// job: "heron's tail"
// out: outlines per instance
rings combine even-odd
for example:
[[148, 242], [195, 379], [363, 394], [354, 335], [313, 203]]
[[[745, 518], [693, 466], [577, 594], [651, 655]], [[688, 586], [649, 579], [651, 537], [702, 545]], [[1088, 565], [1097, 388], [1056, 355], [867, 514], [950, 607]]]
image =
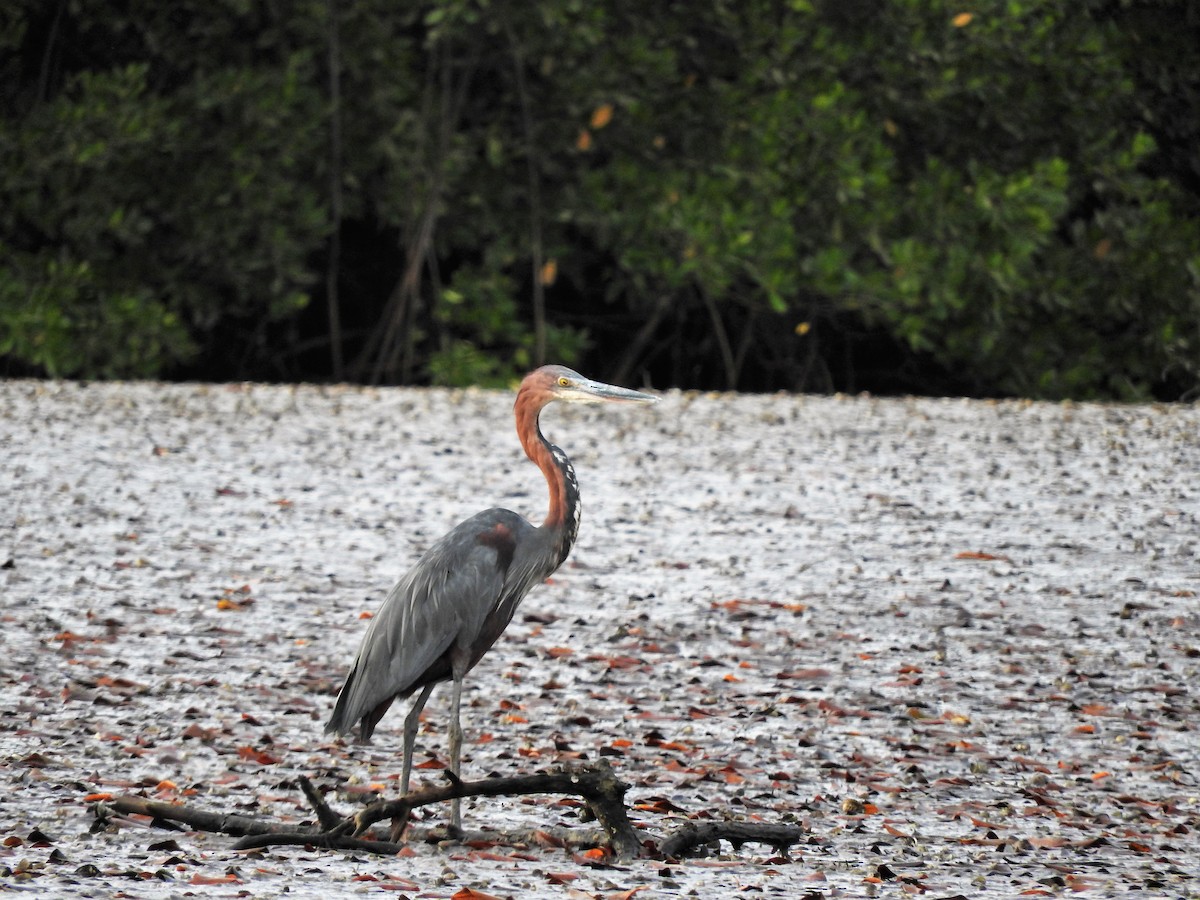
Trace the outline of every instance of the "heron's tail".
[[325, 733], [335, 733], [341, 735], [350, 733], [354, 724], [354, 720], [347, 716], [349, 691], [353, 675], [352, 671], [340, 691], [332, 714], [324, 729]]
[[363, 742], [368, 742], [377, 724], [394, 700], [396, 695], [389, 696], [381, 701], [368, 695], [360, 681], [359, 667], [357, 663], [348, 675], [340, 691], [332, 714], [324, 729], [325, 733], [336, 733], [342, 735], [351, 734], [355, 725], [359, 723], [359, 739]]
[[363, 714], [362, 710], [358, 708], [361, 704], [361, 691], [358, 684], [359, 668], [357, 659], [341, 688], [332, 714], [324, 729], [325, 733], [335, 733], [341, 735], [350, 734], [358, 720]]

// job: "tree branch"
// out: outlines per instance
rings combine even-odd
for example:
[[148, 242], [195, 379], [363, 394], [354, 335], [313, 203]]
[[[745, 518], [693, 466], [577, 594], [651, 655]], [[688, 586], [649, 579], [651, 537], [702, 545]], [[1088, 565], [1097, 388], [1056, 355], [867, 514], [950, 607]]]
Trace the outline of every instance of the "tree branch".
[[342, 155], [340, 50], [337, 0], [327, 0], [330, 116], [330, 189], [329, 206], [332, 225], [326, 274], [326, 297], [331, 355], [331, 372], [334, 382], [341, 382], [344, 377], [343, 344], [338, 280], [341, 250], [341, 228], [343, 213], [342, 174]]
[[391, 839], [396, 842], [407, 826], [413, 809], [423, 805], [476, 796], [522, 795], [548, 793], [577, 795], [585, 800], [608, 836], [613, 853], [620, 859], [631, 859], [642, 855], [642, 843], [628, 818], [624, 802], [627, 786], [617, 778], [606, 762], [594, 766], [533, 775], [490, 779], [472, 782], [454, 781], [446, 785], [416, 791], [398, 799], [374, 803], [342, 822], [332, 834], [339, 835], [351, 832], [356, 838], [372, 825], [384, 819], [392, 819]]
[[800, 842], [807, 832], [803, 827], [797, 826], [734, 822], [710, 822], [699, 824], [690, 823], [679, 828], [659, 846], [659, 853], [663, 858], [676, 859], [684, 857], [696, 848], [720, 840], [728, 840], [737, 850], [742, 844], [751, 842], [771, 845], [782, 855], [786, 855], [789, 847]]
[[543, 280], [544, 254], [541, 220], [542, 216], [541, 191], [533, 132], [532, 104], [525, 78], [523, 57], [518, 42], [509, 22], [505, 21], [505, 30], [512, 54], [515, 79], [522, 116], [530, 207], [530, 249], [532, 261], [532, 299], [535, 337], [534, 356], [534, 366], [545, 364], [546, 350], [545, 284]]
[[233, 850], [261, 849], [272, 846], [296, 846], [313, 847], [331, 850], [345, 850], [366, 852], [381, 855], [393, 856], [402, 851], [404, 844], [364, 839], [341, 835], [333, 835], [326, 832], [313, 832], [293, 831], [265, 833], [244, 836], [234, 845]]
[[[375, 802], [344, 818], [330, 808], [310, 781], [302, 776], [297, 780], [321, 822], [321, 828], [268, 821], [247, 816], [211, 812], [178, 804], [125, 795], [94, 805], [93, 814], [102, 820], [122, 815], [147, 816], [156, 827], [177, 827], [177, 823], [192, 829], [229, 834], [240, 838], [233, 849], [244, 850], [280, 845], [290, 845], [394, 855], [405, 846], [401, 840], [414, 808], [457, 798], [506, 795], [561, 794], [580, 796], [588, 805], [602, 829], [571, 830], [563, 836], [547, 838], [545, 830], [537, 829], [536, 837], [490, 836], [497, 840], [554, 840], [564, 846], [592, 846], [606, 842], [618, 861], [652, 857], [677, 859], [722, 839], [737, 847], [749, 842], [768, 844], [784, 855], [808, 833], [802, 826], [736, 822], [686, 823], [662, 841], [656, 852], [652, 842], [645, 842], [628, 818], [625, 802], [626, 785], [618, 779], [606, 761], [597, 764], [529, 775], [464, 782], [452, 777], [447, 784], [420, 790], [399, 799]], [[361, 837], [373, 824], [391, 818], [391, 840], [385, 841]]]
[[[212, 812], [178, 804], [127, 795], [98, 803], [94, 807], [94, 814], [99, 818], [107, 818], [113, 815], [141, 815], [149, 817], [157, 822], [171, 822], [182, 823], [196, 830], [228, 834], [232, 836], [278, 834], [296, 831], [295, 826], [271, 822], [243, 815]], [[314, 837], [319, 833], [313, 830]]]
[[736, 390], [739, 373], [725, 327], [715, 302], [706, 290], [696, 288], [700, 295], [708, 312], [712, 323], [714, 336], [717, 342], [726, 376], [726, 389], [732, 391]]
[[647, 345], [670, 308], [672, 299], [671, 295], [664, 292], [659, 297], [649, 316], [644, 321], [638, 331], [627, 344], [619, 362], [607, 380], [619, 384], [627, 383], [632, 369], [641, 359]]

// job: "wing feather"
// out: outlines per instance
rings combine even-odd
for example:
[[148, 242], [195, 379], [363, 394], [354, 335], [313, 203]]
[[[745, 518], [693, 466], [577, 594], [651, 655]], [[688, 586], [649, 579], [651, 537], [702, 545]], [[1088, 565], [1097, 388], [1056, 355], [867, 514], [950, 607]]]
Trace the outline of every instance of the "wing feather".
[[521, 516], [507, 510], [491, 509], [465, 520], [435, 544], [402, 579], [395, 584], [369, 625], [352, 668], [341, 691], [326, 730], [347, 734], [359, 720], [395, 697], [405, 697], [426, 684], [451, 678], [451, 659], [457, 654], [469, 669], [479, 658], [473, 651], [481, 635], [493, 631], [488, 622], [500, 608], [508, 612], [506, 583], [513, 550], [494, 537], [498, 525], [512, 536], [514, 545], [526, 531], [534, 530]]

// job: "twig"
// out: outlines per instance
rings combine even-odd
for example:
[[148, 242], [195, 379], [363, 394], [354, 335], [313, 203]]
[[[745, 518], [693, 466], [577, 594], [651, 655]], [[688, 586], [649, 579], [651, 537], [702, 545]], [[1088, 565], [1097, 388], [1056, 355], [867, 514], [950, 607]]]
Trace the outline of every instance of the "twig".
[[335, 812], [325, 801], [323, 797], [308, 778], [302, 775], [297, 778], [301, 788], [317, 816], [323, 832], [330, 832], [343, 821], [344, 817]]

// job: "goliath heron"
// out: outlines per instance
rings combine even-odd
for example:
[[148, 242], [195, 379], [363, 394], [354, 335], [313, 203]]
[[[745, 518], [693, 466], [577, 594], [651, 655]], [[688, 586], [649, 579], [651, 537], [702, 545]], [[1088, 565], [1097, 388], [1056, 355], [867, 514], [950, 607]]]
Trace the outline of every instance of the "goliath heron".
[[[326, 731], [347, 735], [358, 722], [360, 739], [366, 742], [393, 701], [419, 692], [405, 720], [401, 792], [408, 793], [414, 741], [421, 712], [436, 684], [451, 680], [450, 767], [456, 777], [460, 771], [462, 736], [460, 706], [463, 680], [503, 632], [526, 593], [560, 567], [575, 541], [580, 521], [579, 491], [574, 470], [565, 453], [542, 435], [539, 422], [540, 411], [550, 402], [656, 402], [651, 395], [592, 381], [563, 366], [544, 366], [524, 377], [514, 404], [517, 433], [525, 453], [542, 471], [549, 487], [549, 512], [539, 527], [509, 509], [491, 508], [463, 521], [429, 549], [413, 568], [396, 583], [371, 621], [350, 672], [340, 692]], [[453, 800], [452, 827], [461, 833], [460, 803]]]

